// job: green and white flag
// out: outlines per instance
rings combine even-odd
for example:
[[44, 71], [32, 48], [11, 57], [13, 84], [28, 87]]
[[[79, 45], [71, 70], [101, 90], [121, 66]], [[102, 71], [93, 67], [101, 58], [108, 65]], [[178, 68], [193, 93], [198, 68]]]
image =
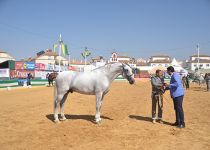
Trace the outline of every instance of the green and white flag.
[[56, 44], [54, 44], [53, 47], [54, 52], [56, 52], [56, 48], [59, 46]]
[[82, 58], [85, 58], [91, 55], [91, 53], [87, 48], [86, 46], [85, 49], [83, 53], [80, 54], [84, 57]]
[[63, 56], [69, 55], [68, 49], [67, 45], [63, 44], [62, 45], [62, 50]]

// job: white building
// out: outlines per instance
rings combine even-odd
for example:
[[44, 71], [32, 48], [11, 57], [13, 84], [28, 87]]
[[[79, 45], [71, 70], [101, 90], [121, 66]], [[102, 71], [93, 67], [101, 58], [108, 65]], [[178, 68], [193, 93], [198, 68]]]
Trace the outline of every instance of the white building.
[[92, 58], [92, 60], [91, 64], [96, 68], [103, 66], [106, 64], [106, 60], [101, 56], [97, 56], [99, 57]]
[[6, 52], [0, 51], [0, 63], [1, 63], [8, 60], [15, 60], [13, 57]]
[[194, 71], [194, 70], [198, 68], [201, 69], [210, 69], [210, 56], [208, 55], [199, 55], [199, 64], [198, 61], [198, 57], [197, 55], [193, 55], [189, 57], [191, 58], [187, 61], [189, 69]]
[[[59, 60], [60, 58], [60, 62], [61, 68], [66, 67], [67, 67], [69, 63], [68, 61], [65, 57], [59, 56], [54, 52], [50, 49], [48, 49], [48, 50], [37, 53], [37, 56], [34, 58], [29, 58], [28, 61], [33, 61], [37, 64], [43, 64], [45, 66], [45, 70], [58, 70]], [[66, 70], [65, 68], [64, 70]]]
[[50, 49], [49, 49], [45, 51], [46, 52], [40, 55], [37, 55], [34, 59], [36, 64], [37, 63], [49, 64], [56, 65], [54, 64], [58, 65], [59, 61], [60, 58], [61, 64], [61, 65], [66, 66], [68, 65], [68, 60], [62, 56], [58, 56], [57, 53], [54, 52]]
[[149, 63], [149, 66], [154, 67], [158, 67], [158, 66], [162, 67], [166, 67], [170, 66], [172, 62], [170, 57], [165, 55], [154, 55], [156, 56], [151, 56], [148, 63]]
[[129, 64], [130, 66], [136, 68], [136, 66], [135, 59], [127, 56], [117, 56], [119, 55], [115, 52], [113, 52], [110, 58], [109, 62], [113, 63], [114, 62], [120, 62]]

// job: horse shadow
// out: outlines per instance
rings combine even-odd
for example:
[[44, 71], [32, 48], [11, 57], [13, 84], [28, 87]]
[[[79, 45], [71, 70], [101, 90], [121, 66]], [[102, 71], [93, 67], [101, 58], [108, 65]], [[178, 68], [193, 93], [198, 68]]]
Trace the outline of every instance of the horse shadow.
[[[65, 116], [67, 120], [79, 120], [80, 119], [92, 122], [92, 123], [96, 124], [95, 119], [94, 121], [95, 117], [94, 115], [72, 115], [66, 114]], [[49, 114], [45, 116], [47, 117], [45, 118], [47, 118], [51, 121], [54, 122], [54, 114]], [[113, 119], [102, 115], [101, 118], [104, 119], [109, 120], [113, 120]]]
[[[152, 122], [152, 118], [144, 116], [130, 115], [129, 114], [129, 118], [138, 120], [143, 121]], [[174, 124], [163, 120], [163, 124], [169, 125], [171, 126]]]

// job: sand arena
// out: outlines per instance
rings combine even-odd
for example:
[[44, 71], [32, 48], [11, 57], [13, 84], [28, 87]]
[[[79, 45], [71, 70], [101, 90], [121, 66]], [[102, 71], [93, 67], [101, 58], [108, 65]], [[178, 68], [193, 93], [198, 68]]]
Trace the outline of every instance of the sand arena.
[[95, 112], [95, 97], [74, 93], [69, 95], [65, 107], [65, 111], [67, 120], [58, 124], [53, 123], [53, 87], [34, 87], [30, 89], [13, 89], [9, 91], [4, 90], [0, 90], [0, 149], [8, 150], [13, 149], [24, 149], [28, 150], [33, 149], [54, 149], [58, 150], [71, 149], [120, 149], [131, 149], [160, 150], [165, 149], [196, 150], [200, 149], [205, 150], [210, 149], [210, 92], [206, 92], [204, 88], [194, 84], [190, 90], [186, 91], [186, 95], [184, 98], [184, 106], [186, 125], [186, 129], [178, 129], [169, 125], [175, 121], [175, 117], [173, 108], [173, 104], [168, 92], [164, 95], [164, 111], [163, 116], [164, 124], [152, 124], [150, 119], [151, 113], [151, 87], [150, 82], [137, 81], [138, 86], [130, 85], [126, 82], [114, 82], [111, 87], [110, 92], [105, 96], [101, 111], [103, 122], [99, 125], [93, 123]]

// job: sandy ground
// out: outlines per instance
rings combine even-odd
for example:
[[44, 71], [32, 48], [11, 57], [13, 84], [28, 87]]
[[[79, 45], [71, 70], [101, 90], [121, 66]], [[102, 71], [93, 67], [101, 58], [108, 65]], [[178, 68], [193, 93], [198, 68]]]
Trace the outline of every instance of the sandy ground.
[[172, 101], [169, 96], [169, 92], [165, 94], [164, 105], [164, 124], [152, 124], [150, 119], [151, 113], [151, 101], [150, 97], [151, 87], [149, 82], [143, 82], [137, 81], [138, 86], [132, 85], [132, 86], [125, 82], [114, 82], [111, 87], [110, 92], [106, 95], [103, 103], [101, 112], [103, 117], [102, 123], [98, 125], [93, 122], [95, 111], [95, 100], [94, 96], [81, 95], [76, 93], [69, 95], [65, 108], [67, 120], [58, 124], [53, 123], [53, 87], [34, 87], [30, 89], [12, 89], [11, 91], [1, 90], [0, 95], [0, 149], [6, 150], [19, 149], [23, 150], [38, 149], [54, 149], [58, 150], [73, 149], [127, 149], [164, 150], [162, 149], [196, 150], [200, 149], [205, 150], [210, 149], [210, 92], [206, 92], [205, 89], [194, 85], [190, 90], [186, 91], [186, 95], [184, 99], [184, 106], [186, 122], [186, 129], [178, 129], [170, 125], [175, 119]]

